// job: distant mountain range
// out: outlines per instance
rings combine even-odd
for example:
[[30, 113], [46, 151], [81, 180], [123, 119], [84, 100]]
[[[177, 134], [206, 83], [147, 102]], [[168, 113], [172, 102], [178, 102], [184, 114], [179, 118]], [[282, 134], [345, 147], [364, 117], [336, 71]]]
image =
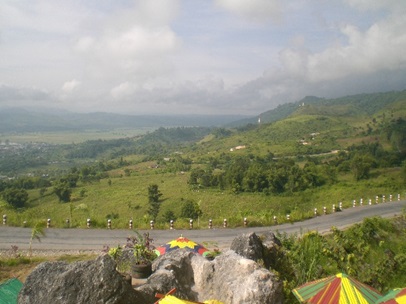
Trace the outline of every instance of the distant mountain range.
[[137, 128], [180, 127], [198, 126], [203, 127], [237, 127], [252, 124], [257, 124], [259, 119], [261, 123], [270, 123], [282, 120], [292, 115], [322, 115], [345, 116], [364, 116], [373, 114], [393, 103], [406, 100], [406, 90], [390, 92], [352, 95], [333, 99], [329, 99], [312, 96], [308, 96], [297, 102], [281, 104], [274, 109], [261, 113], [254, 117], [239, 115], [169, 115], [165, 116], [151, 115], [128, 115], [98, 112], [92, 113], [75, 113], [67, 111], [14, 108], [0, 108], [0, 132], [46, 132], [90, 130], [108, 130], [124, 128], [131, 129]]
[[230, 124], [235, 126], [247, 124], [256, 124], [260, 118], [261, 123], [270, 123], [284, 119], [296, 113], [302, 114], [325, 115], [332, 114], [333, 116], [342, 115], [354, 116], [361, 115], [371, 115], [386, 107], [392, 103], [403, 101], [406, 101], [406, 90], [402, 91], [396, 91], [379, 93], [351, 95], [333, 99], [329, 99], [312, 96], [308, 96], [299, 101], [292, 103], [281, 104], [276, 108], [262, 113], [257, 116], [244, 119]]
[[247, 116], [239, 115], [170, 115], [166, 116], [142, 115], [126, 115], [100, 112], [90, 113], [76, 113], [65, 111], [43, 111], [19, 108], [4, 108], [0, 110], [0, 132], [48, 132], [84, 130], [108, 130], [125, 128], [126, 129], [134, 128], [157, 127], [200, 126], [204, 127], [221, 126], [231, 122], [247, 118]]

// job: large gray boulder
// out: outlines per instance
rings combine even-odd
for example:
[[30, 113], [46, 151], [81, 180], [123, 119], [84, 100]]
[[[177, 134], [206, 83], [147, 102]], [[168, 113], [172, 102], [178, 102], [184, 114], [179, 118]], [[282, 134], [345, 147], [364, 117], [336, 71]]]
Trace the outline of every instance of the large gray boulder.
[[147, 283], [137, 288], [137, 290], [143, 294], [145, 298], [150, 301], [146, 303], [153, 303], [156, 301], [155, 294], [158, 293], [164, 294], [176, 287], [176, 296], [183, 299], [196, 300], [198, 299], [198, 294], [194, 289], [195, 281], [200, 279], [195, 277], [195, 274], [198, 278], [201, 274], [196, 272], [192, 264], [192, 259], [198, 259], [201, 264], [210, 262], [204, 258], [189, 251], [181, 249], [169, 252], [159, 258], [152, 264], [153, 274], [148, 278]]
[[145, 303], [153, 303], [154, 300], [153, 295], [158, 292], [162, 294], [166, 293], [173, 288], [177, 290], [175, 294], [179, 298], [197, 301], [204, 301], [210, 299], [215, 299], [230, 304], [242, 303], [246, 304], [263, 303], [261, 304], [271, 303], [278, 304], [283, 302], [282, 284], [275, 275], [252, 260], [244, 258], [230, 250], [217, 257], [213, 261], [209, 261], [201, 256], [184, 250], [176, 250], [161, 256], [153, 265], [154, 273], [143, 286], [137, 288], [150, 302]]
[[242, 303], [248, 304], [261, 303], [265, 304], [269, 303], [278, 304], [283, 303], [283, 287], [277, 276], [254, 261], [242, 257], [233, 251], [229, 250], [216, 258], [213, 262], [214, 266], [213, 273], [205, 278], [205, 282], [199, 285], [199, 294], [203, 295], [207, 298], [211, 298], [220, 300], [224, 302], [233, 304]]
[[266, 269], [274, 268], [276, 262], [281, 254], [280, 248], [282, 245], [280, 241], [273, 232], [270, 231], [263, 234], [259, 237], [253, 232], [237, 236], [232, 242], [230, 248], [232, 250], [243, 257], [250, 259], [263, 264]]
[[145, 304], [146, 302], [141, 293], [135, 291], [129, 283], [115, 270], [116, 265], [109, 255], [103, 255], [92, 261], [77, 262], [69, 264], [65, 262], [45, 262], [36, 267], [33, 271], [27, 278], [19, 294], [18, 299], [19, 304], [51, 303], [60, 304], [82, 303], [91, 304], [112, 304], [139, 303]]
[[256, 261], [263, 260], [263, 245], [261, 240], [254, 232], [246, 234], [242, 234], [238, 236], [233, 240], [231, 244], [230, 249], [234, 251], [238, 254], [248, 259]]

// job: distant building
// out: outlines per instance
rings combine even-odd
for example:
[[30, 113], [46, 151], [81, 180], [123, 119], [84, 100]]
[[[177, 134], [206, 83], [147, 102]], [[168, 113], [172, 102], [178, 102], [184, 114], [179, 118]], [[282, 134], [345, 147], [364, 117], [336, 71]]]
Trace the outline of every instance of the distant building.
[[244, 145], [239, 145], [241, 146], [237, 146], [235, 147], [230, 149], [231, 153], [232, 152], [235, 150], [239, 150], [244, 149], [247, 147]]

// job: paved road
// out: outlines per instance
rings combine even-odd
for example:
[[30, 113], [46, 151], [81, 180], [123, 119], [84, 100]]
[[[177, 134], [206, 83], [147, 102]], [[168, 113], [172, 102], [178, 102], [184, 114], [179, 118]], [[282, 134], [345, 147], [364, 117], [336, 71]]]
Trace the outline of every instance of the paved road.
[[[315, 230], [321, 233], [328, 232], [333, 225], [341, 229], [361, 221], [367, 217], [380, 216], [386, 218], [401, 214], [406, 208], [406, 200], [376, 204], [371, 206], [367, 205], [346, 209], [341, 212], [337, 212], [332, 214], [319, 216], [305, 221], [268, 227], [260, 227], [228, 229], [223, 228], [192, 230], [149, 230], [150, 235], [154, 240], [154, 245], [161, 245], [181, 235], [189, 238], [199, 243], [209, 244], [209, 248], [216, 246], [223, 250], [228, 248], [235, 237], [240, 234], [250, 232], [255, 232], [259, 234], [268, 230], [290, 233], [303, 233], [311, 230]], [[39, 250], [102, 250], [104, 245], [113, 246], [124, 243], [127, 236], [131, 234], [130, 230], [110, 229], [61, 229], [51, 228], [46, 230], [46, 237], [42, 237], [41, 242], [34, 241], [32, 249]], [[12, 245], [17, 245], [21, 251], [29, 248], [29, 244], [31, 229], [27, 228], [0, 226], [0, 250], [10, 249]]]

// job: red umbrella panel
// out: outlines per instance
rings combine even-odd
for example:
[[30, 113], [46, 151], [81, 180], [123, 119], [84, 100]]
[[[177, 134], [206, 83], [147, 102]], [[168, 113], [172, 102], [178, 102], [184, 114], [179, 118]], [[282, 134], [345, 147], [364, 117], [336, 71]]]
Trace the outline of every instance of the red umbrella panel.
[[207, 256], [210, 252], [208, 249], [201, 245], [192, 241], [185, 237], [182, 236], [169, 242], [162, 246], [160, 246], [155, 249], [155, 253], [159, 256], [171, 251], [179, 249], [185, 249], [199, 254], [203, 256]]

